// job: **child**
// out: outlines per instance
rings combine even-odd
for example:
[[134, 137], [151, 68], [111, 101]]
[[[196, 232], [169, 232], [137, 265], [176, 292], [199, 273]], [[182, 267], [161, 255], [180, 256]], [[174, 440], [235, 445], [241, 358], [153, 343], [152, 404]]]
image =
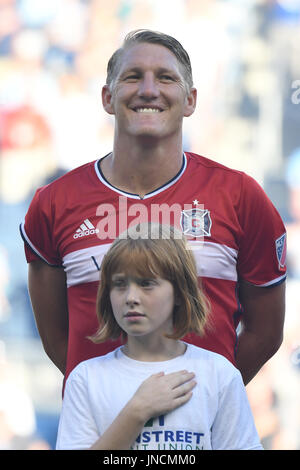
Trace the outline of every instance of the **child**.
[[198, 284], [194, 259], [181, 233], [173, 227], [156, 224], [143, 224], [128, 230], [114, 242], [105, 256], [101, 268], [101, 278], [97, 302], [97, 313], [99, 321], [99, 330], [91, 339], [96, 342], [123, 337], [125, 344], [109, 354], [84, 361], [75, 368], [67, 379], [58, 433], [57, 449], [182, 450], [223, 449], [262, 449], [256, 430], [240, 373], [229, 361], [220, 355], [179, 340], [192, 330], [201, 336], [207, 326], [208, 307], [204, 296]]

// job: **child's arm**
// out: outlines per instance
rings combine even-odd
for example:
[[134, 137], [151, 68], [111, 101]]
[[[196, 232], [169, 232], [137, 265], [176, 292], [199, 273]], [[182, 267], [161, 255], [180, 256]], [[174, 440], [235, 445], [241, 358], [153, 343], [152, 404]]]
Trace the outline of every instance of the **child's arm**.
[[146, 422], [151, 418], [170, 411], [186, 403], [192, 397], [192, 390], [197, 383], [193, 380], [195, 374], [185, 371], [181, 371], [165, 375], [163, 372], [151, 376], [142, 383], [132, 398], [122, 410], [110, 426], [94, 444], [90, 450], [129, 450]]

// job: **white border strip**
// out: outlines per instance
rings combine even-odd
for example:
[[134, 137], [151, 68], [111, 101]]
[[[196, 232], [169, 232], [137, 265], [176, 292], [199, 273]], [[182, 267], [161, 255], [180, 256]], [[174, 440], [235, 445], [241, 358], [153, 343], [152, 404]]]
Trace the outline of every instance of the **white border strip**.
[[111, 245], [111, 243], [106, 244], [101, 244], [82, 249], [66, 254], [63, 258], [63, 266], [66, 273], [67, 287], [70, 287], [91, 282], [99, 281], [100, 277], [100, 272], [96, 267], [95, 260], [99, 269], [104, 256]]
[[273, 285], [274, 284], [279, 283], [285, 279], [287, 275], [285, 274], [275, 279], [264, 284], [259, 285], [255, 284], [251, 284], [258, 287], [269, 287]]

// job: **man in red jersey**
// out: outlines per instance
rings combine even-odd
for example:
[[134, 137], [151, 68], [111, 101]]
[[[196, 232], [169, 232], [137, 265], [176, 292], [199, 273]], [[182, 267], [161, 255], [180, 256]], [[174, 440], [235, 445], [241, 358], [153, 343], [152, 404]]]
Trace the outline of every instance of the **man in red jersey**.
[[[188, 238], [195, 255], [199, 276], [211, 303], [213, 325], [203, 339], [190, 334], [187, 341], [222, 354], [237, 366], [246, 385], [279, 347], [282, 341], [285, 305], [285, 276], [286, 232], [280, 216], [261, 188], [251, 177], [190, 152], [182, 152], [182, 126], [184, 117], [189, 117], [195, 111], [197, 92], [193, 86], [191, 66], [188, 55], [177, 40], [167, 35], [146, 30], [141, 30], [128, 35], [122, 47], [115, 52], [108, 64], [107, 84], [101, 89], [104, 110], [115, 117], [115, 132], [112, 152], [103, 158], [71, 171], [49, 185], [37, 190], [21, 228], [29, 269], [29, 291], [38, 328], [46, 353], [66, 377], [80, 361], [115, 350], [116, 342], [96, 345], [87, 339], [97, 328], [95, 305], [101, 261], [111, 242], [128, 226], [147, 220], [173, 224], [181, 228]], [[240, 322], [241, 328], [239, 334], [235, 333]]]

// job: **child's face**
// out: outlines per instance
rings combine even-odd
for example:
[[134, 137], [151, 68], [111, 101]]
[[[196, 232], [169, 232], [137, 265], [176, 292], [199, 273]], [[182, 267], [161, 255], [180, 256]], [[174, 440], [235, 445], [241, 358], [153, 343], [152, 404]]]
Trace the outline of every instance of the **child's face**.
[[156, 277], [149, 278], [135, 277], [131, 277], [121, 273], [112, 275], [112, 279], [110, 297], [112, 308], [115, 318], [120, 327], [126, 332], [128, 336], [140, 336], [152, 334], [162, 334], [171, 333], [173, 329], [174, 291], [172, 283], [167, 280]]

